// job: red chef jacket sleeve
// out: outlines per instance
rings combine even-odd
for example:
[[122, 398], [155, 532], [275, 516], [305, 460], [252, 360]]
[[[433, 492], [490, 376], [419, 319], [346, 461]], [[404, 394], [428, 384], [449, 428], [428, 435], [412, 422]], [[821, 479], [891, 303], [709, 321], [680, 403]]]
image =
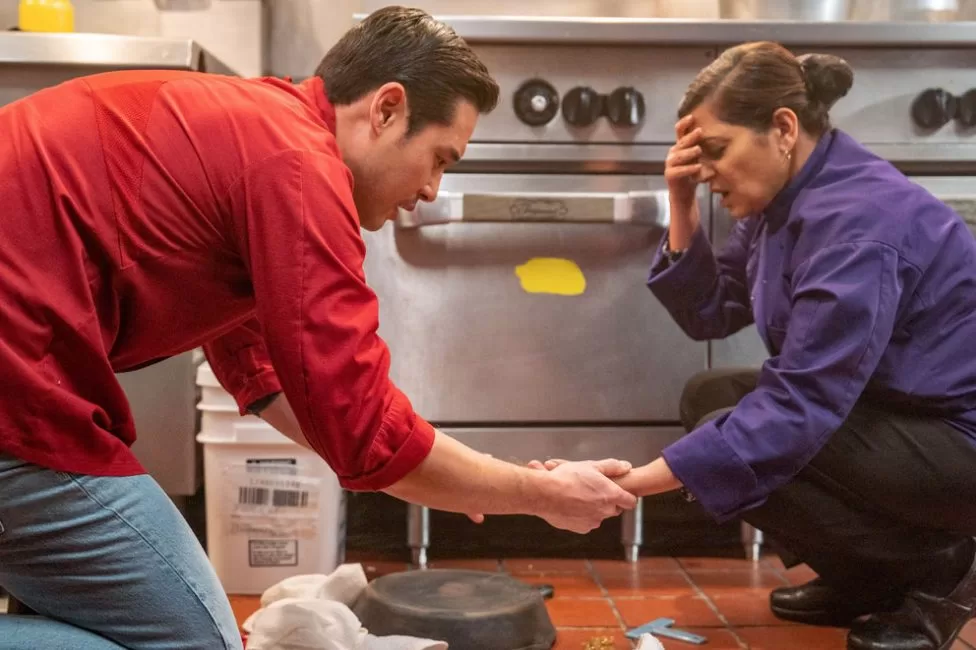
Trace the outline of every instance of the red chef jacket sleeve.
[[407, 398], [389, 379], [390, 355], [387, 347], [378, 335], [378, 301], [366, 282], [363, 267], [365, 249], [352, 196], [352, 176], [336, 153], [305, 150], [287, 150], [249, 166], [228, 191], [229, 230], [252, 279], [256, 310], [256, 326], [236, 331], [211, 348], [227, 346], [246, 362], [226, 377], [263, 377], [260, 345], [241, 332], [262, 333], [268, 358], [311, 446], [327, 461], [347, 490], [381, 490], [398, 481], [420, 464], [432, 447], [435, 430], [414, 412]]
[[246, 414], [248, 407], [260, 399], [282, 390], [274, 370], [266, 349], [258, 320], [253, 318], [227, 333], [204, 345], [204, 351], [212, 370], [220, 383], [235, 398], [241, 415]]

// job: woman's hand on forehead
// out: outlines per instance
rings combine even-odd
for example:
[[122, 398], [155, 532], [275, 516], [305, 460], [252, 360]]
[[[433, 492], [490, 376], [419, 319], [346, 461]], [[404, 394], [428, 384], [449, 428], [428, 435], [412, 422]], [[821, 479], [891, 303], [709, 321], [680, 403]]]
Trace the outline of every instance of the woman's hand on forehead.
[[693, 116], [689, 114], [678, 120], [675, 126], [676, 135], [679, 139], [695, 128], [695, 122]]

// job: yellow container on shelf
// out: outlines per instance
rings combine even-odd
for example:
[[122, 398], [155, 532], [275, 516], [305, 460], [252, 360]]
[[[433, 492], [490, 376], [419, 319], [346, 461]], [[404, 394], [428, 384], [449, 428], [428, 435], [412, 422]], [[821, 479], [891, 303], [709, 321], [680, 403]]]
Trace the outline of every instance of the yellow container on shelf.
[[74, 10], [71, 0], [20, 0], [19, 9], [19, 30], [27, 32], [74, 32]]

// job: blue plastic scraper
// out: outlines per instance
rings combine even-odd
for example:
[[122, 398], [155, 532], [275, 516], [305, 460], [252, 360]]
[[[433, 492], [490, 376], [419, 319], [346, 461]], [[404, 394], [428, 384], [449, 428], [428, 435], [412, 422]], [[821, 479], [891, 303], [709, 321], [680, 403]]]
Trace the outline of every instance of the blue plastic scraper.
[[698, 645], [704, 644], [708, 641], [706, 637], [671, 627], [675, 621], [669, 618], [659, 618], [650, 622], [627, 631], [624, 635], [630, 639], [639, 639], [641, 635], [649, 633], [656, 636], [663, 637]]

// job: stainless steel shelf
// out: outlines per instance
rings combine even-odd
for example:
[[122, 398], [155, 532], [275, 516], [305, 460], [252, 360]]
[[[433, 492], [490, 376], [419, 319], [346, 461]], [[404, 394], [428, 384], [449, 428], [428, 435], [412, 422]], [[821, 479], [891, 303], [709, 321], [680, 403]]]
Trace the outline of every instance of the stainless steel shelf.
[[[788, 46], [907, 47], [939, 48], [976, 47], [976, 22], [927, 23], [923, 22], [806, 22], [670, 19], [514, 17], [457, 16], [441, 15], [438, 19], [452, 26], [460, 36], [473, 43], [577, 44], [710, 45], [719, 46], [758, 40], [773, 40]], [[362, 20], [366, 14], [357, 14], [354, 19]]]
[[60, 34], [12, 32], [0, 32], [0, 65], [39, 65], [61, 67], [90, 67], [116, 69], [170, 69], [191, 70], [224, 74], [235, 74], [231, 69], [194, 41], [188, 40], [101, 34]]

